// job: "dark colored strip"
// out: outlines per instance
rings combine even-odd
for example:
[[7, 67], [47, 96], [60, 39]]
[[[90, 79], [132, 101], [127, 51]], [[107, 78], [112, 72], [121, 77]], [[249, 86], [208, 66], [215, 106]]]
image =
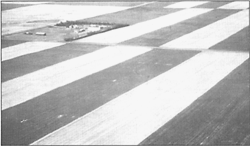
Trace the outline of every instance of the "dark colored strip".
[[247, 27], [246, 27], [237, 33], [236, 33], [223, 41], [210, 48], [210, 49], [219, 50], [224, 50], [241, 51], [249, 51], [250, 45], [249, 39], [250, 40], [249, 26]]
[[211, 2], [213, 1], [207, 3], [194, 7], [197, 8], [210, 8], [215, 9], [224, 5], [228, 4], [230, 2], [222, 1]]
[[28, 41], [18, 40], [10, 40], [2, 39], [1, 42], [1, 48], [4, 49], [4, 48], [16, 45], [27, 42]]
[[8, 4], [2, 3], [1, 6], [1, 11], [9, 10], [12, 9], [21, 7], [30, 6], [29, 4]]

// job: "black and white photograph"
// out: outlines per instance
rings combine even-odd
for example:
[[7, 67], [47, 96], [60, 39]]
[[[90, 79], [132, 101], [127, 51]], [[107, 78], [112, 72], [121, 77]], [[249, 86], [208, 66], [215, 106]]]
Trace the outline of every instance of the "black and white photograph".
[[183, 146], [250, 146], [250, 125], [249, 54], [250, 42], [249, 19], [249, 0], [239, 0], [144, 0], [1, 0], [1, 145], [5, 146], [26, 145], [145, 145]]

